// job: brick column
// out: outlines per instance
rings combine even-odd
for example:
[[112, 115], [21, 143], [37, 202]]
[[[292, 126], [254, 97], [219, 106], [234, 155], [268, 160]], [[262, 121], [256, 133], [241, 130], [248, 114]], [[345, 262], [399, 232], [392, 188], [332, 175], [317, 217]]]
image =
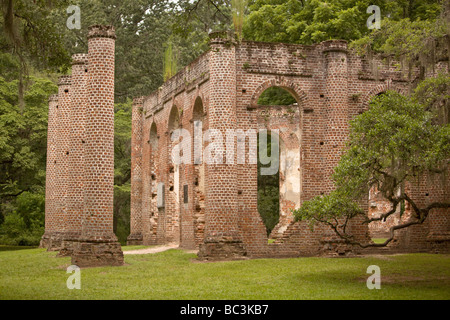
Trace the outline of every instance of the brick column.
[[123, 255], [120, 244], [113, 231], [113, 205], [114, 183], [114, 83], [115, 31], [112, 26], [95, 26], [89, 27], [88, 40], [88, 105], [86, 115], [85, 171], [84, 178], [84, 211], [82, 225], [82, 232], [79, 241], [74, 244], [74, 251], [72, 255], [72, 264], [82, 267], [90, 266], [123, 265]]
[[348, 102], [349, 97], [348, 80], [347, 41], [336, 41], [332, 40], [323, 42], [324, 52], [326, 59], [326, 92], [328, 119], [326, 138], [326, 147], [325, 182], [325, 190], [329, 192], [334, 189], [334, 185], [331, 179], [334, 169], [339, 161], [349, 133], [349, 115], [348, 111], [349, 107]]
[[[223, 151], [223, 164], [206, 164], [207, 177], [205, 218], [206, 218], [204, 243], [200, 246], [199, 257], [203, 259], [238, 258], [246, 254], [238, 225], [237, 180], [237, 171], [236, 158], [233, 164], [226, 164], [226, 148], [223, 144], [223, 149], [215, 152]], [[236, 105], [236, 56], [235, 45], [224, 32], [210, 34], [210, 57], [209, 61], [211, 94], [210, 93], [209, 122], [209, 129], [218, 130], [222, 133], [224, 143], [226, 139], [226, 130], [236, 130], [237, 126]]]
[[[343, 153], [349, 134], [349, 124], [350, 120], [349, 103], [349, 82], [347, 41], [342, 40], [332, 40], [323, 42], [323, 51], [325, 55], [326, 67], [326, 87], [327, 109], [327, 124], [325, 152], [326, 164], [325, 162], [324, 190], [329, 193], [335, 188], [334, 184], [332, 180], [332, 175]], [[349, 229], [357, 241], [368, 241], [368, 228], [366, 224], [362, 224], [363, 218], [355, 218], [349, 224]], [[368, 195], [367, 198], [361, 201], [362, 206], [367, 209]]]
[[48, 251], [58, 251], [61, 247], [62, 239], [66, 224], [66, 206], [68, 173], [68, 167], [70, 132], [70, 98], [71, 76], [61, 76], [58, 81], [58, 103], [56, 108], [57, 118], [56, 149], [55, 164], [56, 175], [54, 187], [54, 197], [53, 197], [55, 208], [54, 218], [55, 224], [55, 228], [50, 239], [48, 247]]
[[142, 217], [142, 175], [143, 171], [142, 162], [142, 142], [143, 134], [142, 130], [143, 122], [142, 115], [143, 117], [143, 98], [141, 97], [133, 100], [132, 113], [132, 125], [131, 148], [131, 193], [130, 234], [126, 241], [128, 245], [143, 245], [143, 237], [142, 228], [143, 224]]
[[70, 256], [73, 250], [73, 242], [78, 239], [81, 233], [81, 220], [83, 212], [84, 191], [83, 186], [84, 162], [85, 128], [87, 95], [86, 89], [87, 81], [87, 54], [76, 54], [72, 56], [72, 65], [70, 113], [70, 130], [67, 183], [67, 197], [66, 201], [67, 205], [65, 228], [59, 256]]
[[55, 207], [56, 209], [55, 200], [55, 182], [57, 177], [56, 162], [56, 150], [57, 128], [57, 117], [58, 95], [53, 95], [49, 97], [48, 125], [47, 134], [46, 183], [45, 210], [45, 231], [40, 243], [40, 248], [47, 248], [49, 245], [51, 236], [55, 229]]

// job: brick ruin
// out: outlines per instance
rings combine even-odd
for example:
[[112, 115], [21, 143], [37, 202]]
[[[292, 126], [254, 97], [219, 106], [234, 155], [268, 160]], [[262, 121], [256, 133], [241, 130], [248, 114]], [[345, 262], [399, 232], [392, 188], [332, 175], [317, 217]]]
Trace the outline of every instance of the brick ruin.
[[41, 241], [41, 246], [53, 251], [59, 251], [58, 256], [71, 256], [73, 265], [83, 266], [123, 265], [123, 255], [120, 244], [113, 231], [114, 148], [114, 86], [115, 32], [111, 26], [91, 26], [88, 32], [88, 54], [78, 54], [73, 56], [72, 76], [62, 76], [58, 82], [58, 94], [50, 97], [49, 104], [48, 146], [47, 155], [45, 232]]
[[[320, 225], [311, 230], [307, 222], [295, 222], [291, 211], [316, 196], [330, 192], [334, 188], [331, 175], [340, 158], [349, 130], [349, 120], [368, 109], [371, 98], [390, 89], [406, 93], [410, 88], [407, 72], [398, 69], [394, 62], [362, 59], [349, 50], [346, 41], [332, 40], [309, 46], [279, 43], [235, 42], [224, 32], [210, 34], [210, 49], [166, 82], [151, 95], [134, 99], [132, 111], [131, 182], [131, 210], [129, 244], [149, 245], [175, 243], [182, 248], [199, 250], [198, 257], [204, 260], [325, 255], [341, 255], [371, 251], [349, 246], [337, 239], [332, 230]], [[60, 255], [71, 255], [73, 264], [88, 265], [123, 264], [122, 252], [112, 229], [113, 166], [114, 30], [109, 27], [94, 26], [89, 31], [89, 54], [74, 56], [72, 76], [60, 78], [58, 95], [49, 98], [49, 114], [45, 234], [41, 246], [58, 251]], [[248, 161], [237, 161], [236, 144], [243, 143], [247, 155], [250, 149], [245, 136], [234, 138], [233, 163], [207, 163], [202, 160], [203, 151], [214, 141], [191, 141], [190, 163], [173, 163], [172, 152], [182, 140], [171, 139], [175, 129], [185, 129], [193, 140], [198, 139], [197, 133], [215, 129], [226, 137], [226, 131], [279, 130], [280, 215], [279, 222], [269, 237], [275, 240], [269, 244], [266, 229], [257, 208], [258, 166]], [[383, 252], [449, 250], [450, 224], [448, 210], [433, 210], [425, 224], [399, 232], [395, 241]], [[412, 187], [423, 203], [436, 199], [448, 199], [448, 182], [431, 182], [424, 180]], [[257, 99], [269, 87], [280, 87], [289, 92], [298, 102], [290, 106], [260, 106]], [[370, 242], [370, 236], [387, 231], [376, 227], [371, 230], [359, 221], [354, 221], [349, 228], [357, 240]], [[372, 215], [383, 209], [383, 201], [374, 197], [375, 189], [362, 205]], [[225, 143], [214, 150], [227, 152]]]

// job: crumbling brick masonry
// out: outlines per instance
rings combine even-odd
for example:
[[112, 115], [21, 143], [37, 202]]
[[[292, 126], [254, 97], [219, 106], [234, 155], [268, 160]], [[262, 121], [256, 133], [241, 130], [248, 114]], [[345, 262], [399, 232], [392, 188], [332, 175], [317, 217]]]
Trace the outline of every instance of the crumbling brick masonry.
[[[284, 257], [326, 254], [337, 255], [362, 252], [338, 240], [330, 228], [318, 225], [313, 232], [305, 222], [295, 222], [291, 211], [316, 196], [330, 192], [333, 188], [331, 175], [341, 156], [349, 131], [349, 120], [367, 109], [371, 98], [390, 89], [406, 93], [409, 87], [408, 75], [392, 63], [374, 59], [370, 61], [357, 56], [349, 50], [345, 41], [332, 40], [309, 46], [277, 43], [235, 42], [225, 33], [211, 33], [210, 49], [170, 79], [151, 95], [134, 99], [132, 112], [131, 213], [129, 244], [158, 244], [175, 243], [184, 248], [198, 249], [200, 259], [238, 259], [246, 257]], [[72, 263], [83, 266], [123, 264], [123, 255], [112, 229], [113, 205], [114, 30], [110, 27], [95, 26], [90, 28], [88, 54], [74, 56], [72, 76], [60, 78], [58, 95], [49, 98], [49, 113], [46, 205], [46, 228], [41, 245], [64, 255], [72, 255]], [[280, 142], [279, 170], [280, 176], [280, 220], [270, 236], [275, 241], [269, 245], [265, 227], [257, 209], [258, 169], [256, 163], [247, 160], [252, 156], [245, 133], [261, 129], [278, 130]], [[408, 251], [448, 248], [450, 229], [449, 213], [442, 210], [431, 215], [428, 222], [411, 230], [403, 230], [387, 250]], [[274, 86], [283, 88], [294, 96], [297, 103], [291, 106], [259, 106], [258, 99], [265, 90]], [[448, 184], [432, 185], [422, 181], [422, 185], [410, 187], [419, 195], [434, 192], [434, 197], [448, 198]], [[225, 137], [228, 132], [240, 132], [245, 135], [234, 137], [232, 147], [227, 144], [215, 144], [214, 139], [198, 136], [211, 130]], [[231, 154], [231, 163], [206, 162], [203, 151], [214, 144], [214, 154]], [[370, 241], [369, 228], [356, 220], [350, 227], [357, 240]], [[172, 157], [181, 143], [189, 142], [188, 162], [176, 162]], [[362, 206], [372, 214], [383, 207], [382, 201], [377, 202], [374, 191]], [[186, 131], [186, 137], [173, 138], [178, 128]], [[238, 159], [241, 146], [246, 150], [244, 162]], [[378, 228], [370, 231], [374, 234], [384, 231]]]

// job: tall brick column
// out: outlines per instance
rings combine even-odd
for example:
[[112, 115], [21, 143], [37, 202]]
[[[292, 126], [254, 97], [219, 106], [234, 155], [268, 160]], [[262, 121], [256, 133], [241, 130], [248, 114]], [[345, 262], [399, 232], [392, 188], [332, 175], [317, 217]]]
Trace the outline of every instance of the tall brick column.
[[[226, 164], [225, 144], [223, 150], [223, 164], [206, 164], [207, 177], [205, 218], [206, 218], [204, 243], [200, 246], [199, 257], [203, 259], [238, 258], [246, 254], [238, 224], [238, 208], [237, 197], [238, 187], [236, 158], [233, 164]], [[236, 105], [236, 56], [235, 45], [226, 33], [219, 32], [210, 34], [210, 58], [209, 62], [211, 94], [209, 112], [209, 129], [219, 130], [222, 134], [225, 143], [226, 130], [236, 130], [237, 126]]]
[[331, 179], [334, 169], [338, 163], [345, 145], [345, 141], [348, 139], [349, 129], [349, 122], [348, 105], [349, 97], [348, 80], [347, 41], [340, 41], [333, 40], [323, 42], [324, 47], [323, 51], [326, 57], [326, 83], [327, 115], [328, 121], [326, 131], [326, 148], [325, 181], [326, 179], [325, 190], [329, 192], [334, 189], [334, 185]]
[[70, 131], [67, 182], [67, 193], [66, 202], [67, 206], [64, 233], [59, 256], [70, 256], [73, 250], [73, 242], [78, 239], [81, 233], [81, 220], [83, 212], [84, 191], [83, 186], [84, 162], [85, 128], [87, 95], [86, 89], [87, 81], [87, 54], [76, 54], [72, 56], [72, 70], [70, 96], [71, 96], [70, 107]]
[[56, 171], [54, 189], [54, 195], [53, 199], [55, 207], [54, 219], [55, 223], [55, 229], [50, 238], [48, 249], [50, 251], [55, 251], [61, 248], [63, 234], [66, 226], [67, 198], [68, 167], [70, 132], [70, 104], [71, 76], [61, 76], [58, 80], [58, 103], [56, 107], [57, 119], [56, 147], [55, 166]]
[[55, 193], [55, 184], [57, 176], [56, 163], [56, 150], [57, 128], [57, 117], [58, 95], [52, 95], [49, 99], [48, 125], [47, 134], [46, 182], [45, 223], [45, 231], [40, 243], [40, 248], [46, 248], [49, 246], [52, 233], [55, 232], [55, 210], [56, 208], [54, 199]]
[[142, 219], [142, 172], [142, 142], [143, 134], [142, 130], [143, 120], [142, 118], [143, 114], [143, 98], [136, 98], [133, 100], [132, 113], [131, 160], [131, 193], [130, 234], [127, 240], [127, 245], [139, 245], [143, 244], [143, 237], [142, 228], [143, 224]]
[[[332, 175], [344, 151], [346, 141], [348, 140], [350, 119], [349, 108], [349, 89], [348, 50], [347, 41], [343, 40], [332, 40], [323, 42], [323, 52], [326, 58], [326, 87], [327, 109], [327, 118], [325, 160], [324, 190], [329, 193], [335, 188], [334, 184], [332, 180]], [[355, 240], [364, 241], [368, 241], [368, 228], [366, 224], [362, 224], [363, 218], [358, 217], [352, 220], [348, 228], [355, 237]], [[368, 199], [368, 194], [366, 199], [361, 201], [362, 206], [367, 209]]]
[[123, 265], [123, 255], [120, 244], [113, 231], [113, 205], [114, 183], [114, 83], [115, 31], [112, 26], [102, 26], [96, 25], [89, 28], [88, 39], [88, 104], [86, 116], [86, 130], [84, 184], [84, 211], [82, 225], [82, 232], [78, 242], [74, 243], [74, 251], [72, 255], [72, 264], [82, 267], [90, 266]]

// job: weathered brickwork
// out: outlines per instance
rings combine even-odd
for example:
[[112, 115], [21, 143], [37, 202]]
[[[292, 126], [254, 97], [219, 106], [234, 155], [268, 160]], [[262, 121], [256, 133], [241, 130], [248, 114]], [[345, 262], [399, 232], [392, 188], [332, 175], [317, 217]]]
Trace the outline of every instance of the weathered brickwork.
[[112, 26], [93, 26], [89, 28], [88, 43], [88, 54], [78, 54], [73, 56], [72, 76], [60, 77], [58, 95], [50, 100], [49, 123], [49, 145], [46, 194], [46, 229], [41, 244], [49, 250], [59, 250], [59, 256], [72, 256], [72, 263], [81, 267], [108, 265], [123, 265], [123, 257], [121, 248], [113, 231], [114, 142], [114, 62], [115, 32]]
[[131, 206], [130, 235], [127, 240], [130, 245], [137, 244], [141, 244], [143, 240], [143, 236], [142, 231], [143, 227], [142, 222], [142, 203], [141, 199], [142, 195], [142, 122], [143, 124], [142, 117], [142, 98], [137, 98], [133, 100], [132, 113], [132, 139], [131, 143], [132, 147], [131, 152], [131, 169], [132, 173], [131, 194]]
[[88, 80], [87, 87], [88, 97], [86, 113], [86, 142], [84, 146], [84, 208], [82, 220], [81, 236], [78, 241], [74, 243], [74, 247], [72, 255], [72, 263], [79, 266], [116, 265], [123, 265], [123, 255], [121, 248], [113, 231], [113, 205], [114, 183], [114, 77], [115, 33], [113, 27], [99, 26], [94, 26], [89, 29], [88, 40]]
[[57, 117], [58, 95], [51, 95], [49, 99], [48, 126], [47, 143], [46, 177], [46, 191], [45, 214], [45, 232], [40, 243], [40, 247], [44, 248], [48, 248], [50, 244], [50, 239], [52, 238], [52, 234], [57, 231], [56, 220], [55, 185], [58, 172], [57, 171], [56, 154], [57, 124], [58, 120]]
[[81, 220], [83, 215], [84, 191], [83, 178], [84, 180], [84, 146], [86, 138], [85, 133], [87, 94], [86, 90], [87, 84], [87, 70], [88, 56], [85, 54], [77, 54], [72, 56], [72, 71], [70, 93], [71, 98], [70, 103], [70, 124], [68, 158], [67, 187], [65, 227], [61, 247], [59, 253], [60, 256], [70, 256], [73, 251], [73, 243], [81, 236]]
[[61, 76], [58, 81], [58, 103], [56, 107], [56, 116], [57, 120], [55, 124], [56, 132], [55, 145], [55, 158], [54, 163], [56, 172], [54, 176], [54, 189], [50, 191], [53, 195], [54, 206], [53, 210], [55, 230], [52, 232], [48, 246], [48, 250], [56, 251], [61, 248], [62, 242], [66, 227], [66, 222], [67, 205], [66, 203], [67, 195], [69, 159], [68, 159], [70, 139], [70, 96], [71, 76]]
[[[345, 255], [361, 251], [341, 242], [328, 227], [318, 225], [312, 231], [306, 222], [295, 223], [291, 211], [313, 197], [330, 192], [333, 188], [331, 175], [341, 156], [349, 131], [349, 120], [368, 109], [370, 98], [389, 89], [407, 93], [408, 87], [408, 73], [397, 70], [395, 63], [360, 58], [349, 50], [345, 41], [329, 41], [310, 46], [273, 43], [244, 42], [235, 43], [222, 33], [212, 33], [210, 50], [170, 79], [157, 91], [143, 99], [142, 114], [136, 116], [141, 122], [137, 123], [133, 120], [133, 134], [140, 135], [133, 138], [134, 164], [142, 157], [142, 167], [132, 166], [133, 182], [141, 185], [132, 187], [132, 225], [142, 225], [142, 241], [136, 241], [130, 236], [130, 243], [158, 244], [176, 242], [182, 247], [199, 249], [199, 258], [211, 259], [272, 256], [276, 257], [326, 254]], [[203, 130], [217, 129], [224, 134], [227, 130], [278, 129], [280, 133], [280, 220], [270, 236], [276, 241], [269, 245], [264, 225], [257, 209], [257, 166], [248, 162], [244, 164], [218, 164], [196, 163], [195, 146], [193, 142], [190, 164], [173, 165], [171, 151], [175, 145], [170, 139], [174, 128], [186, 129], [194, 140], [194, 131], [200, 122]], [[259, 106], [257, 102], [263, 91], [274, 86], [282, 87], [297, 99], [297, 104], [292, 106]], [[438, 230], [441, 238], [449, 229], [445, 214], [434, 213], [433, 227], [422, 234], [431, 234], [429, 230]], [[369, 241], [371, 236], [367, 226], [356, 220], [350, 227], [356, 239]], [[395, 245], [389, 246], [397, 250], [408, 249], [413, 241], [399, 240], [411, 237], [409, 231], [398, 235]], [[164, 208], [156, 206], [158, 196], [164, 197]], [[369, 196], [360, 204], [369, 211]], [[164, 194], [158, 194], [158, 184], [164, 184]], [[211, 142], [205, 141], [203, 147], [205, 151]], [[246, 144], [246, 155], [250, 150]], [[225, 144], [219, 151], [225, 151]]]
[[289, 106], [258, 106], [257, 114], [258, 128], [260, 130], [268, 129], [271, 133], [274, 130], [278, 130], [279, 148], [279, 175], [280, 207], [279, 222], [269, 236], [272, 239], [277, 239], [282, 236], [287, 227], [293, 222], [294, 218], [291, 210], [298, 208], [300, 205], [300, 196], [301, 192], [300, 183], [301, 179], [300, 152], [299, 153], [301, 136], [300, 123], [300, 110], [297, 104]]
[[[210, 49], [148, 96], [134, 98], [132, 112], [131, 180], [131, 208], [129, 244], [160, 244], [175, 243], [184, 248], [199, 250], [200, 259], [236, 259], [248, 257], [277, 257], [354, 254], [364, 251], [340, 241], [329, 227], [317, 224], [312, 230], [306, 222], [295, 222], [291, 211], [316, 196], [326, 194], [333, 190], [331, 175], [342, 154], [349, 132], [349, 121], [366, 110], [372, 97], [390, 89], [406, 93], [409, 87], [408, 73], [397, 69], [395, 63], [375, 59], [367, 60], [359, 57], [349, 50], [345, 41], [327, 41], [311, 46], [275, 43], [235, 42], [225, 33], [212, 33], [210, 39]], [[89, 52], [87, 56], [75, 56], [72, 77], [60, 79], [58, 96], [49, 100], [49, 131], [47, 177], [46, 229], [41, 246], [72, 256], [72, 263], [82, 266], [123, 265], [123, 254], [112, 229], [113, 210], [114, 58], [114, 29], [95, 25], [89, 32]], [[279, 163], [280, 219], [270, 236], [275, 241], [269, 245], [265, 226], [258, 211], [258, 168], [252, 157], [248, 133], [263, 129], [278, 130], [280, 145]], [[387, 250], [396, 251], [432, 250], [437, 251], [449, 250], [450, 224], [447, 211], [434, 210], [426, 224], [399, 232]], [[408, 186], [423, 204], [448, 198], [448, 184], [428, 177]], [[265, 90], [274, 86], [283, 88], [292, 94], [298, 103], [289, 106], [259, 106], [258, 99]], [[374, 236], [383, 236], [386, 230], [376, 225], [370, 229], [358, 220], [348, 227], [357, 240], [368, 241]], [[360, 205], [372, 215], [386, 208], [386, 204], [371, 193]], [[243, 133], [230, 138], [234, 144], [228, 145], [224, 143], [230, 131]], [[213, 159], [222, 159], [224, 163], [212, 162], [205, 158], [211, 150]], [[222, 134], [223, 142], [216, 139], [210, 131]], [[409, 206], [402, 222], [412, 217]], [[245, 162], [240, 157], [241, 145], [245, 150]], [[186, 161], [174, 162], [174, 155], [178, 155]], [[188, 141], [191, 149], [179, 150]], [[388, 224], [398, 221], [395, 215]], [[226, 155], [232, 150], [230, 160]]]

